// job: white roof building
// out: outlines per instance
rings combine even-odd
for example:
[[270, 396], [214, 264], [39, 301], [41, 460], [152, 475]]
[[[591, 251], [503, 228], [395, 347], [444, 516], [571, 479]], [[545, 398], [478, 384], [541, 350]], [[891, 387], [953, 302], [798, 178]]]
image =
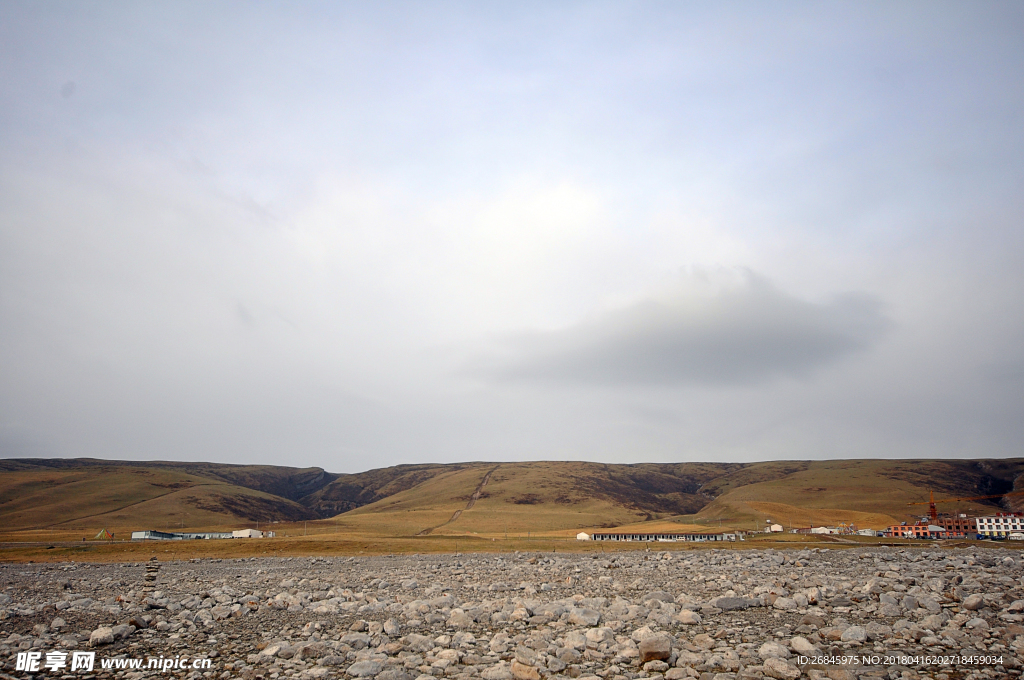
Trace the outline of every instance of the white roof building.
[[263, 538], [265, 534], [261, 531], [253, 529], [244, 529], [232, 531], [233, 538]]
[[976, 530], [978, 534], [989, 537], [1006, 538], [1012, 533], [1017, 533], [1024, 532], [1024, 515], [1013, 513], [999, 513], [996, 515], [976, 518]]
[[585, 532], [581, 532], [577, 534], [576, 538], [577, 540], [586, 541], [591, 540], [591, 539], [590, 535]]

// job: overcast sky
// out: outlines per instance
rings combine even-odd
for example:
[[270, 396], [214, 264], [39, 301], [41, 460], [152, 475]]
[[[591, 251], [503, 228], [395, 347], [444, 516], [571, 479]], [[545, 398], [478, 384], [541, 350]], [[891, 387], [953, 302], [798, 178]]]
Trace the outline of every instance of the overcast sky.
[[746, 461], [783, 458], [1020, 456], [1024, 421], [1024, 4], [1008, 3], [304, 2], [11, 2], [0, 3], [0, 455], [192, 460], [310, 466], [346, 473], [400, 463], [479, 460]]

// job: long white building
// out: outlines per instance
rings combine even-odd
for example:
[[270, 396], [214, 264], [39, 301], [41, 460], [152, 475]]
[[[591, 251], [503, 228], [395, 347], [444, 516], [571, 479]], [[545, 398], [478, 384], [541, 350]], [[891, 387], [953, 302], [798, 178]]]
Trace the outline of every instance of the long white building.
[[1011, 532], [1014, 533], [1024, 532], [1024, 515], [1017, 513], [997, 513], [995, 516], [976, 517], [976, 530], [979, 535], [990, 537], [1003, 538], [1008, 537]]

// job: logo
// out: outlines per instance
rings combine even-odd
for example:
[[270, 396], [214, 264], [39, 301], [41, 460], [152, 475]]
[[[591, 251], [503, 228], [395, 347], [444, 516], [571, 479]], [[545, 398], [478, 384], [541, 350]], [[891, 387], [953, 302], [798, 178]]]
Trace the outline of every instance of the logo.
[[66, 669], [72, 672], [81, 671], [90, 672], [94, 669], [95, 659], [95, 652], [84, 652], [76, 651], [71, 653], [70, 664], [69, 668], [68, 653], [60, 650], [46, 652], [44, 661], [42, 652], [19, 652], [16, 657], [16, 665], [15, 670], [33, 673], [43, 670], [51, 672], [61, 672]]

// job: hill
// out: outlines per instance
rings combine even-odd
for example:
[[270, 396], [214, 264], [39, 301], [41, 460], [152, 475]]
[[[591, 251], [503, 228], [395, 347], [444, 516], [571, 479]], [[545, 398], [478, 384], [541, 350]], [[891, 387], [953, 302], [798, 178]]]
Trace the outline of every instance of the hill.
[[[444, 535], [569, 534], [579, 530], [631, 525], [706, 527], [754, 530], [769, 520], [797, 527], [846, 522], [863, 527], [879, 528], [927, 514], [927, 505], [909, 506], [911, 502], [927, 501], [932, 490], [938, 499], [1010, 492], [1024, 471], [1024, 459], [992, 461], [790, 461], [743, 464], [702, 463], [614, 465], [579, 462], [553, 462], [474, 464], [434, 475], [429, 481], [329, 520], [351, 532], [391, 535]], [[940, 511], [985, 514], [1003, 509], [998, 498], [941, 505]], [[1005, 501], [1024, 500], [1023, 496], [1007, 496]]]
[[[939, 498], [1002, 494], [1023, 488], [1024, 460], [894, 460], [784, 461], [749, 463], [606, 464], [583, 462], [473, 463], [405, 465], [352, 474], [334, 474], [321, 469], [200, 463], [107, 461], [90, 459], [0, 459], [0, 521], [7, 531], [206, 528], [252, 526], [258, 523], [320, 520], [320, 529], [368, 537], [570, 535], [578, 530], [631, 525], [754, 529], [769, 519], [793, 527], [845, 522], [864, 527], [880, 527], [927, 513], [927, 505], [907, 506], [912, 501], [927, 501], [930, 490]], [[940, 511], [982, 514], [1024, 506], [1024, 494], [941, 505]]]
[[0, 524], [8, 530], [44, 529], [63, 530], [98, 527], [170, 529], [244, 523], [274, 519], [297, 520], [317, 518], [313, 512], [293, 500], [261, 490], [260, 486], [287, 486], [282, 480], [272, 481], [274, 470], [237, 470], [239, 483], [234, 483], [202, 466], [89, 460], [0, 460]]

